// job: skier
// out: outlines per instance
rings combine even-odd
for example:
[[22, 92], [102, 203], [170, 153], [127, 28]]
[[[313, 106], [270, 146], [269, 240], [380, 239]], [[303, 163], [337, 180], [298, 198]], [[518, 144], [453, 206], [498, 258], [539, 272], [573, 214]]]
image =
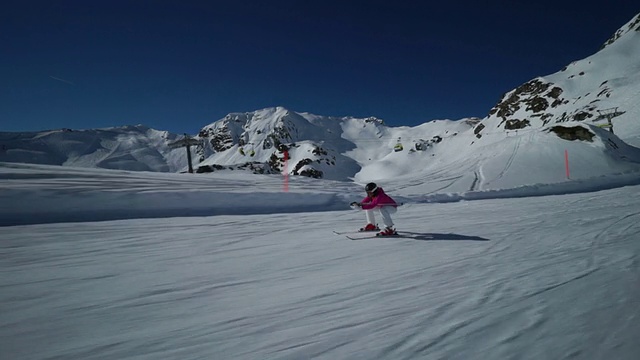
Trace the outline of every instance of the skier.
[[375, 221], [374, 210], [378, 210], [382, 217], [385, 229], [377, 235], [384, 236], [397, 235], [391, 216], [393, 214], [397, 212], [397, 204], [391, 197], [386, 194], [382, 188], [378, 187], [375, 183], [371, 182], [366, 185], [365, 188], [367, 195], [360, 203], [356, 202], [351, 203], [351, 206], [360, 208], [365, 211], [368, 224], [359, 231], [376, 231], [380, 230], [377, 226]]

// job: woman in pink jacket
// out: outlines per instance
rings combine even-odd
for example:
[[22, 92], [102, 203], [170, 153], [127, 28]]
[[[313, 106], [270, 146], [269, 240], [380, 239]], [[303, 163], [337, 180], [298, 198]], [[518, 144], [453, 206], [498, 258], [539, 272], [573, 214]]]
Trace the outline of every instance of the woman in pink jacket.
[[376, 226], [374, 210], [377, 210], [380, 214], [386, 228], [378, 234], [382, 236], [397, 235], [397, 231], [393, 228], [394, 224], [390, 215], [396, 213], [398, 204], [379, 187], [374, 183], [368, 183], [365, 188], [367, 195], [360, 203], [355, 202], [350, 205], [359, 207], [366, 211], [367, 225], [359, 231], [376, 231], [380, 229]]

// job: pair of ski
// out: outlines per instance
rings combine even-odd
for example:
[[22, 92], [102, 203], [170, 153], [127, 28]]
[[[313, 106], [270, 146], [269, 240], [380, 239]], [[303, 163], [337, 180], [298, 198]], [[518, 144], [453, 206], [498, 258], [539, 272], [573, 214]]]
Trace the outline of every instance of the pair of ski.
[[343, 232], [336, 231], [332, 231], [338, 235], [342, 235], [346, 236], [349, 240], [356, 240], [376, 238], [394, 238], [403, 237], [401, 234], [397, 233], [393, 235], [380, 235], [379, 230], [377, 231], [341, 231]]

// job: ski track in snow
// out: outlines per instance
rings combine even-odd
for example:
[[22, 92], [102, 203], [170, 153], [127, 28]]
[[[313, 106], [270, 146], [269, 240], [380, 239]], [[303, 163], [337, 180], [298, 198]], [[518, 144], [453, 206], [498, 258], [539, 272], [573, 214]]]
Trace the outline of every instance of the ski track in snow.
[[68, 359], [404, 359], [601, 358], [632, 359], [640, 350], [637, 300], [640, 295], [638, 258], [640, 233], [637, 186], [594, 193], [523, 199], [500, 199], [469, 203], [408, 204], [395, 216], [402, 229], [434, 240], [388, 238], [350, 241], [330, 229], [347, 229], [362, 221], [360, 212], [337, 212], [200, 217], [3, 227], [0, 244], [3, 275], [0, 281], [0, 348], [12, 358], [31, 359], [63, 358]]
[[[511, 166], [517, 154], [522, 140], [521, 135], [517, 136], [517, 140], [512, 152], [509, 156], [506, 162], [504, 167], [492, 181], [494, 181], [498, 180], [504, 176]], [[487, 183], [488, 184], [491, 182]]]
[[474, 191], [479, 188], [479, 186], [478, 184], [480, 180], [480, 176], [478, 171], [474, 171], [474, 179], [469, 191]]

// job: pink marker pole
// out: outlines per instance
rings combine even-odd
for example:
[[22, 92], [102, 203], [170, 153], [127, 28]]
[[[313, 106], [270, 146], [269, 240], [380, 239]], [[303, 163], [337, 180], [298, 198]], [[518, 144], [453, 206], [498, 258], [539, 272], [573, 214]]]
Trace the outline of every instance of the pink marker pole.
[[284, 181], [283, 190], [284, 192], [288, 192], [288, 176], [289, 178], [288, 169], [288, 160], [289, 156], [288, 151], [285, 150], [284, 153]]
[[569, 165], [568, 156], [568, 152], [569, 151], [565, 150], [565, 160], [566, 178], [569, 179], [570, 177]]

